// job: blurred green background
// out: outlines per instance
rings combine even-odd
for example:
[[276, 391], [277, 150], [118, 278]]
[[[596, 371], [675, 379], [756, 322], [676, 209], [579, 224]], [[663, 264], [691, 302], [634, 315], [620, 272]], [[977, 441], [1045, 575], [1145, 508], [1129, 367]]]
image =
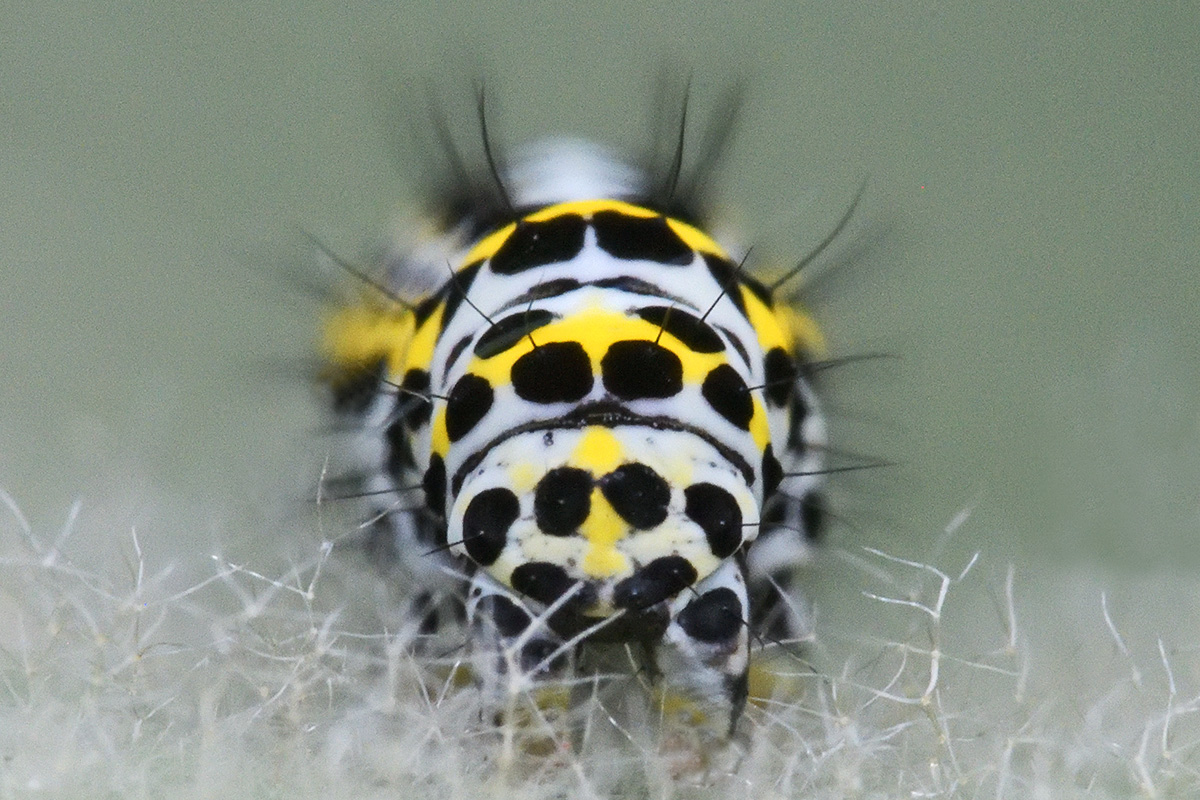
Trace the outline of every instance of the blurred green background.
[[[1094, 562], [1119, 569], [1193, 569], [1200, 564], [1200, 197], [1199, 11], [1193, 3], [1106, 2], [1089, 4], [819, 3], [307, 2], [5, 3], [0, 14], [0, 354], [0, 483], [37, 525], [57, 527], [73, 498], [83, 497], [85, 513], [144, 527], [159, 553], [211, 553], [214, 540], [270, 549], [279, 524], [256, 524], [310, 490], [326, 453], [305, 372], [318, 308], [298, 287], [313, 262], [298, 230], [314, 230], [347, 255], [368, 254], [410, 200], [417, 170], [386, 124], [395, 114], [423, 115], [425, 79], [460, 103], [482, 73], [498, 106], [494, 133], [509, 145], [559, 131], [632, 147], [644, 143], [649, 93], [663, 65], [691, 74], [697, 119], [735, 77], [751, 88], [739, 136], [718, 182], [722, 209], [759, 256], [786, 262], [806, 252], [833, 226], [864, 176], [870, 185], [852, 226], [815, 269], [811, 300], [836, 356], [887, 351], [900, 359], [857, 364], [832, 375], [828, 391], [837, 444], [899, 465], [838, 480], [835, 545], [869, 544], [906, 557], [930, 557], [941, 529], [966, 506], [975, 514], [947, 546], [1001, 562]], [[415, 100], [397, 109], [379, 86]], [[467, 117], [456, 131], [468, 143], [475, 133]]]

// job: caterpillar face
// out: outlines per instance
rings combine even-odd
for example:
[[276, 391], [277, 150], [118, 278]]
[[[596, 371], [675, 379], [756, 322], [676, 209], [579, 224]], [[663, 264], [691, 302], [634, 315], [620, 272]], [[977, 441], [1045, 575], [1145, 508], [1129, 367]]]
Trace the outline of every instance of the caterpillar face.
[[[810, 320], [795, 308], [776, 308], [770, 292], [740, 269], [721, 245], [690, 222], [664, 214], [624, 168], [578, 147], [512, 171], [512, 218], [487, 227], [469, 219], [446, 234], [437, 251], [455, 250], [441, 289], [409, 306], [360, 303], [334, 313], [327, 327], [326, 346], [335, 398], [377, 436], [370, 487], [401, 494], [418, 483], [425, 497], [420, 508], [383, 512], [400, 555], [412, 565], [416, 581], [465, 600], [477, 642], [520, 642], [545, 655], [581, 631], [598, 640], [669, 642], [689, 666], [684, 683], [717, 678], [736, 715], [745, 691], [749, 628], [788, 633], [779, 586], [815, 531], [816, 483], [822, 427], [804, 371], [805, 358], [821, 343]], [[533, 672], [550, 667], [531, 655], [522, 662]], [[764, 558], [752, 556], [761, 538]]]

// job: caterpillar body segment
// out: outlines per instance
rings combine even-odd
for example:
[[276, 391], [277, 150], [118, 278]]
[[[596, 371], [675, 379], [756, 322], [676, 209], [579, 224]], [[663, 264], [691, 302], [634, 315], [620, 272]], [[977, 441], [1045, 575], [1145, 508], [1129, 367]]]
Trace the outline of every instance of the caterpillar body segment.
[[[356, 428], [365, 492], [372, 492], [379, 533], [400, 561], [424, 630], [432, 631], [462, 605], [477, 679], [496, 693], [520, 678], [535, 682], [577, 670], [588, 648], [609, 643], [637, 644], [670, 685], [726, 711], [732, 727], [745, 703], [752, 642], [796, 640], [801, 626], [791, 597], [793, 573], [819, 532], [823, 506], [819, 491], [825, 430], [805, 365], [823, 345], [816, 327], [804, 311], [778, 303], [698, 221], [670, 216], [640, 173], [589, 145], [553, 142], [499, 175], [510, 213], [498, 217], [492, 200], [390, 266], [388, 294], [336, 309], [326, 320], [324, 350], [334, 408]], [[441, 271], [441, 287], [422, 296], [404, 293]]]

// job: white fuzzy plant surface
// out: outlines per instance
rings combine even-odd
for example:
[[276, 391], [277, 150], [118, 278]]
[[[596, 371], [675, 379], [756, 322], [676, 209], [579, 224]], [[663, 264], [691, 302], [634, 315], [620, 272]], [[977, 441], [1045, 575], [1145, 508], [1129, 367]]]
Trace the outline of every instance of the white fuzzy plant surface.
[[[479, 2], [475, 0], [105, 3], [5, 3], [0, 18], [0, 356], [0, 798], [356, 798], [988, 798], [1200, 797], [1200, 360], [1198, 2], [1001, 3], [961, 2]], [[799, 581], [811, 606], [810, 636], [792, 655], [767, 642], [754, 658], [779, 675], [746, 710], [732, 743], [656, 716], [653, 696], [636, 676], [617, 676], [566, 718], [529, 703], [521, 685], [499, 726], [455, 667], [460, 647], [415, 649], [391, 586], [349, 544], [355, 525], [335, 505], [272, 510], [282, 494], [308, 492], [326, 446], [301, 384], [319, 322], [314, 302], [273, 279], [313, 265], [297, 225], [351, 257], [411, 198], [419, 149], [387, 121], [392, 111], [426, 121], [426, 89], [466, 115], [449, 132], [478, 156], [472, 80], [486, 77], [498, 146], [566, 133], [636, 148], [654, 131], [642, 117], [659, 66], [694, 75], [689, 147], [704, 148], [701, 119], [739, 76], [749, 83], [745, 115], [715, 195], [759, 263], [790, 263], [823, 237], [865, 175], [871, 181], [854, 221], [811, 272], [804, 292], [837, 357], [898, 354], [896, 381], [849, 366], [822, 397], [836, 446], [907, 465], [908, 477], [872, 470], [830, 507], [842, 520]], [[409, 107], [387, 108], [394, 87], [413, 90]]]
[[[212, 554], [207, 578], [178, 579], [170, 554], [149, 552], [136, 530], [82, 529], [75, 506], [58, 529], [35, 530], [12, 498], [4, 494], [0, 591], [0, 798], [304, 798], [809, 797], [1169, 797], [1200, 792], [1200, 652], [1194, 642], [1200, 595], [1194, 582], [1169, 587], [1093, 573], [1020, 570], [970, 557], [961, 563], [920, 563], [873, 550], [825, 552], [813, 574], [827, 578], [817, 595], [812, 637], [792, 656], [769, 646], [759, 656], [774, 676], [772, 694], [751, 702], [732, 741], [657, 716], [634, 677], [614, 678], [625, 708], [613, 709], [613, 693], [598, 692], [564, 724], [515, 689], [507, 724], [491, 721], [470, 683], [454, 676], [455, 652], [413, 656], [411, 627], [391, 617], [395, 606], [384, 583], [347, 551], [316, 533], [306, 559], [274, 573]], [[72, 555], [89, 550], [88, 539], [117, 555], [107, 567]], [[980, 525], [964, 511], [946, 530]]]

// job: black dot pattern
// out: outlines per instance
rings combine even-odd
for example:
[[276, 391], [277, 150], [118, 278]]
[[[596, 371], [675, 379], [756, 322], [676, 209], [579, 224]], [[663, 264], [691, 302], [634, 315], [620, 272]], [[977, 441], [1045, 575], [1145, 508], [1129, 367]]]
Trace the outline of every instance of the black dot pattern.
[[707, 592], [687, 605], [676, 619], [685, 632], [694, 639], [709, 643], [726, 641], [738, 635], [743, 624], [742, 616], [743, 612], [742, 603], [734, 591], [726, 587], [720, 587]]
[[534, 331], [550, 323], [556, 317], [553, 313], [543, 309], [531, 309], [500, 319], [481, 335], [474, 348], [474, 353], [478, 358], [485, 359], [490, 358], [507, 350], [530, 335]]
[[600, 279], [592, 282], [588, 285], [603, 289], [611, 289], [637, 295], [643, 295], [661, 299], [664, 291], [654, 284], [637, 277], [626, 275]]
[[695, 582], [698, 576], [695, 568], [686, 558], [676, 555], [655, 559], [628, 578], [620, 582], [614, 587], [613, 604], [618, 608], [637, 610], [646, 608], [674, 596]]
[[471, 343], [473, 336], [468, 335], [459, 339], [450, 350], [444, 363], [444, 369], [450, 368], [458, 359]]
[[730, 492], [711, 483], [697, 483], [685, 488], [685, 515], [703, 529], [713, 554], [719, 558], [725, 558], [733, 554], [741, 545], [743, 537], [741, 509]]
[[560, 651], [562, 641], [540, 638], [534, 638], [529, 641], [521, 648], [519, 661], [522, 672], [526, 674], [540, 675], [552, 673], [562, 669], [566, 662], [568, 654], [564, 651]]
[[748, 431], [754, 410], [752, 397], [744, 380], [733, 367], [726, 363], [713, 368], [706, 377], [701, 388], [702, 395], [711, 406], [723, 417], [735, 426]]
[[740, 278], [737, 265], [725, 258], [702, 251], [701, 255], [710, 273], [716, 282], [724, 291], [725, 295], [744, 316], [746, 313], [746, 308], [740, 289]]
[[587, 518], [591, 508], [590, 497], [593, 487], [592, 475], [585, 470], [569, 467], [559, 467], [549, 471], [536, 485], [534, 501], [534, 515], [539, 529], [548, 535], [563, 536], [572, 534]]
[[686, 265], [691, 263], [695, 253], [674, 231], [663, 217], [635, 217], [615, 211], [600, 211], [594, 215], [592, 221], [599, 247], [616, 258], [628, 260], [646, 260], [673, 265]]
[[782, 466], [774, 454], [772, 445], [768, 444], [764, 453], [762, 465], [763, 495], [765, 499], [770, 497], [777, 489], [783, 477]]
[[511, 378], [516, 395], [528, 401], [543, 404], [562, 402], [578, 402], [591, 391], [594, 381], [590, 359], [582, 345], [574, 341], [551, 342], [537, 346], [517, 359], [511, 368]]
[[439, 306], [443, 298], [440, 292], [431, 296], [419, 304], [414, 310], [414, 318], [417, 328], [430, 318]]
[[462, 526], [463, 544], [469, 556], [481, 566], [489, 566], [495, 562], [506, 544], [508, 530], [518, 517], [520, 512], [518, 497], [510, 490], [498, 487], [481, 492], [470, 500], [463, 515]]
[[750, 359], [749, 354], [745, 346], [740, 338], [727, 328], [718, 326], [718, 330], [724, 335], [745, 364], [750, 364]]
[[431, 593], [422, 591], [413, 598], [410, 608], [411, 617], [420, 617], [418, 633], [422, 635], [431, 635], [436, 634], [440, 626], [438, 608], [435, 600]]
[[651, 468], [641, 463], [629, 463], [621, 466], [601, 478], [598, 483], [602, 493], [619, 516], [635, 528], [643, 530], [649, 530], [661, 524], [667, 517], [670, 498], [669, 484]]
[[816, 541], [820, 539], [823, 533], [827, 516], [827, 507], [824, 495], [816, 491], [810, 491], [802, 497], [800, 506], [801, 520], [805, 535], [811, 541]]
[[673, 336], [694, 352], [703, 353], [714, 353], [723, 351], [725, 347], [724, 343], [714, 330], [701, 319], [681, 309], [668, 306], [649, 306], [640, 309], [636, 312], [640, 318], [659, 327], [667, 333]]
[[765, 507], [760, 515], [760, 519], [759, 526], [760, 530], [766, 530], [772, 527], [782, 524], [786, 521], [788, 508], [786, 504], [782, 503], [772, 503]]
[[556, 278], [535, 285], [526, 292], [513, 298], [511, 302], [513, 305], [526, 304], [533, 301], [560, 296], [580, 288], [583, 284], [574, 278]]
[[364, 414], [376, 397], [385, 373], [386, 361], [381, 358], [371, 363], [349, 368], [340, 372], [330, 382], [334, 410], [339, 413], [352, 414]]
[[793, 393], [797, 376], [797, 370], [794, 360], [783, 348], [775, 347], [766, 354], [764, 364], [765, 379], [766, 383], [764, 388], [766, 396], [769, 402], [776, 406], [784, 406]]
[[754, 586], [750, 600], [750, 623], [756, 637], [762, 637], [770, 641], [781, 641], [795, 638], [801, 633], [794, 626], [789, 608], [791, 601], [789, 597], [794, 580], [793, 574], [789, 569], [771, 574], [770, 580], [758, 583]]
[[450, 441], [455, 442], [461, 439], [482, 419], [491, 408], [494, 398], [492, 387], [487, 380], [479, 376], [468, 373], [460, 378], [455, 384], [448, 397], [445, 415], [446, 430]]
[[649, 398], [668, 398], [682, 391], [682, 364], [678, 356], [666, 348], [648, 340], [623, 340], [611, 344], [601, 361], [601, 372], [605, 388], [616, 397], [626, 401]]
[[809, 407], [803, 396], [798, 393], [794, 396], [792, 405], [788, 412], [788, 430], [787, 445], [789, 449], [802, 454], [807, 448], [807, 442], [804, 437], [803, 426], [809, 414]]
[[397, 410], [409, 428], [414, 429], [428, 423], [432, 413], [432, 406], [428, 398], [431, 384], [429, 372], [414, 368], [407, 371], [400, 385], [399, 396], [397, 400]]
[[571, 588], [574, 582], [562, 567], [548, 562], [528, 562], [518, 566], [511, 575], [510, 584], [514, 590], [541, 603], [551, 604]]
[[483, 262], [476, 262], [459, 269], [447, 283], [445, 289], [445, 308], [440, 322], [441, 326], [441, 332], [445, 331], [446, 327], [462, 303], [481, 267]]
[[493, 594], [481, 599], [478, 608], [481, 613], [491, 620], [500, 636], [507, 638], [513, 638], [521, 634], [528, 627], [530, 620], [529, 614], [506, 596]]
[[435, 453], [431, 455], [429, 466], [423, 475], [422, 484], [425, 496], [425, 504], [431, 511], [439, 516], [444, 516], [446, 485], [446, 471], [444, 462], [441, 456]]
[[495, 274], [512, 275], [537, 267], [569, 260], [575, 257], [583, 248], [586, 223], [582, 217], [574, 214], [567, 214], [539, 222], [520, 221], [513, 232], [490, 259], [490, 268]]
[[411, 446], [410, 433], [405, 424], [403, 418], [398, 418], [387, 427], [385, 434], [385, 438], [387, 445], [387, 451], [385, 467], [388, 473], [398, 480], [405, 471], [416, 466], [416, 462]]

